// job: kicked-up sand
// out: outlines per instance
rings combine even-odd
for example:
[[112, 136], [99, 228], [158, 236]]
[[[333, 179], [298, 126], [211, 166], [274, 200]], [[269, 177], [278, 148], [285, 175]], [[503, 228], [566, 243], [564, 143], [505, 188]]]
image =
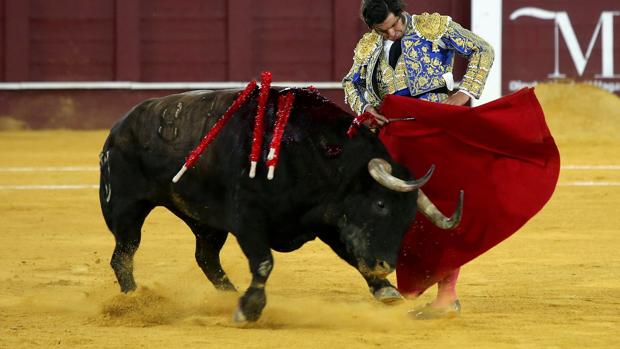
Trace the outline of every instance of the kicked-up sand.
[[[462, 268], [458, 291], [464, 309], [459, 319], [417, 322], [406, 315], [408, 310], [433, 298], [434, 288], [419, 298], [389, 307], [374, 301], [360, 275], [320, 242], [310, 242], [299, 250], [288, 254], [274, 253], [275, 267], [267, 286], [268, 303], [259, 322], [239, 327], [231, 321], [238, 295], [217, 293], [194, 262], [194, 238], [189, 229], [165, 209], [157, 208], [147, 219], [135, 263], [135, 275], [140, 289], [129, 295], [121, 294], [109, 263], [115, 241], [103, 222], [98, 201], [98, 154], [108, 131], [0, 131], [0, 348], [299, 348], [611, 348], [620, 347], [620, 252], [620, 98], [587, 85], [544, 84], [535, 88], [562, 156], [562, 171], [556, 192], [545, 208], [516, 234]], [[250, 282], [247, 261], [230, 235], [222, 253], [222, 264], [237, 287], [243, 291]]]

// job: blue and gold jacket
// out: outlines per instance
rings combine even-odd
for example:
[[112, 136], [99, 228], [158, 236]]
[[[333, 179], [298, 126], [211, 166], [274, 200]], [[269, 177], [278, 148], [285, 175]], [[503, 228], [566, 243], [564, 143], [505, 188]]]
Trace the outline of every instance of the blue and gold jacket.
[[479, 98], [493, 62], [494, 52], [491, 46], [480, 37], [451, 20], [450, 16], [443, 16], [437, 13], [416, 15], [403, 13], [406, 22], [404, 35], [401, 40], [402, 54], [394, 70], [385, 61], [383, 52], [384, 40], [381, 35], [373, 31], [366, 33], [357, 44], [354, 52], [353, 65], [342, 81], [345, 94], [345, 101], [356, 113], [361, 114], [368, 105], [378, 106], [385, 95], [405, 90], [407, 95], [429, 100], [436, 101], [447, 98], [446, 94], [439, 95], [431, 91], [444, 87], [452, 91], [452, 72], [455, 53], [466, 57], [469, 61], [465, 74], [458, 89], [475, 98]]

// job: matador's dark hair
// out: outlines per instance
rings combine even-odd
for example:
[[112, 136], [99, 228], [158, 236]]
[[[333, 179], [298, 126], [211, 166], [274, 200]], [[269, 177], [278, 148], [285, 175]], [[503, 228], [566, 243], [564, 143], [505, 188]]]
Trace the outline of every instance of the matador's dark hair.
[[386, 19], [390, 12], [396, 16], [400, 16], [404, 10], [406, 6], [403, 0], [362, 0], [360, 11], [361, 18], [366, 24], [370, 28], [377, 24], [381, 23]]

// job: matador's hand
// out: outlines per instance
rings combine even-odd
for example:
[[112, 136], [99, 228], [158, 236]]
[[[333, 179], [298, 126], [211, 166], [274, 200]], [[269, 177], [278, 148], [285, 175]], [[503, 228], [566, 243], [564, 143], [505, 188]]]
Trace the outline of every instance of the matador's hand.
[[364, 110], [367, 112], [373, 115], [375, 118], [376, 123], [380, 126], [382, 126], [387, 123], [389, 123], [389, 119], [388, 119], [377, 111], [373, 106], [369, 106]]
[[462, 92], [458, 91], [456, 93], [450, 96], [445, 100], [442, 102], [445, 104], [464, 106], [470, 99], [470, 97], [466, 94]]

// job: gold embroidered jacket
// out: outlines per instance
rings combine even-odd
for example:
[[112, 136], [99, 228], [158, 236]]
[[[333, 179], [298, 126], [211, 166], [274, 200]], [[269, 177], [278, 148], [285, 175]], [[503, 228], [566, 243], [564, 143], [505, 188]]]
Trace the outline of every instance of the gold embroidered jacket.
[[[384, 38], [374, 31], [367, 32], [358, 43], [354, 51], [353, 65], [342, 81], [345, 94], [345, 101], [356, 113], [361, 114], [367, 105], [378, 106], [383, 96], [401, 88], [406, 88], [411, 96], [418, 96], [423, 99], [434, 100], [438, 97], [428, 92], [445, 86], [452, 90], [452, 72], [455, 54], [461, 55], [470, 60], [459, 89], [479, 99], [493, 61], [494, 52], [491, 46], [484, 40], [470, 31], [465, 29], [449, 17], [435, 13], [431, 14], [411, 15], [403, 13], [406, 22], [404, 34], [401, 41], [402, 53], [396, 69], [386, 68], [382, 62]], [[396, 79], [391, 84], [392, 88], [385, 88], [385, 81], [377, 81], [378, 76], [383, 79], [389, 78]], [[403, 81], [397, 81], [399, 66], [405, 72]], [[391, 74], [385, 74], [386, 70]]]

